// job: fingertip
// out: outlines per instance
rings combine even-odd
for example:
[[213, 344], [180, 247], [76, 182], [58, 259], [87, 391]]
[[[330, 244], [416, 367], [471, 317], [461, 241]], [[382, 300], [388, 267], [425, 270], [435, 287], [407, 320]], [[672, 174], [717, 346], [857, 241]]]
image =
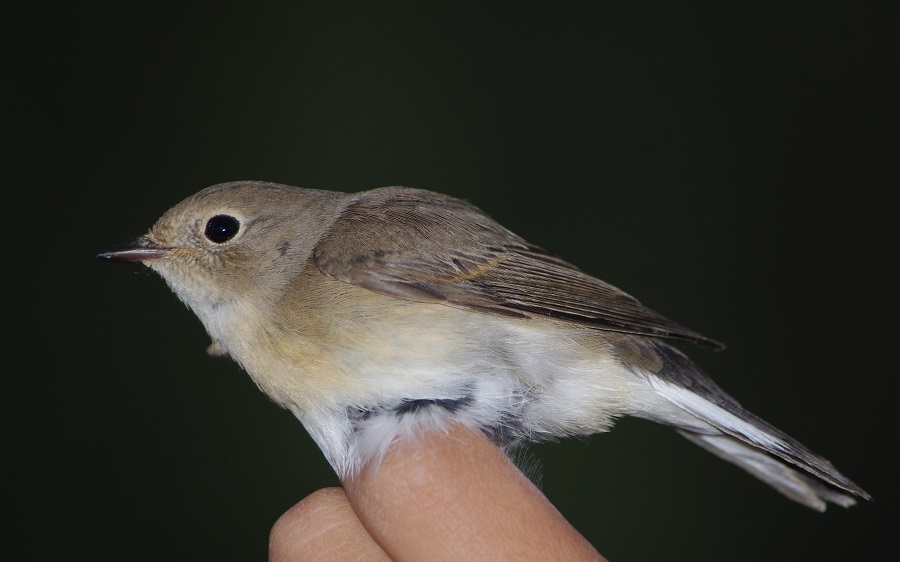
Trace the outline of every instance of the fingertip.
[[337, 508], [342, 499], [347, 500], [342, 488], [332, 488], [319, 489], [294, 505], [278, 518], [270, 533], [270, 542], [293, 538], [317, 516]]
[[283, 514], [279, 518], [272, 527], [269, 538], [269, 560], [278, 562], [308, 559], [301, 556], [312, 539], [321, 532], [321, 525], [323, 518], [328, 519], [338, 507], [343, 491], [338, 488], [325, 488], [311, 494], [293, 506]]
[[385, 560], [386, 556], [361, 525], [341, 488], [324, 488], [311, 494], [287, 510], [273, 525], [269, 540], [269, 561], [280, 562], [342, 560]]

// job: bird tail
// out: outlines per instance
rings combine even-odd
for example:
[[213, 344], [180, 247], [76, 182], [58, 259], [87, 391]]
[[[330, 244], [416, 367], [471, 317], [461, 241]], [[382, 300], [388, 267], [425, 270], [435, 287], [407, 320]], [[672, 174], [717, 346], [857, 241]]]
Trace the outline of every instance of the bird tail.
[[[714, 435], [702, 434], [679, 429], [678, 433], [717, 456], [733, 463], [774, 488], [790, 499], [819, 511], [824, 511], [828, 501], [846, 508], [857, 504], [854, 495], [869, 499], [868, 495], [846, 479], [843, 480], [848, 486], [837, 487], [807, 473], [802, 472], [783, 462], [736, 438], [726, 435]], [[848, 487], [854, 489], [849, 493], [844, 490]]]
[[865, 491], [842, 474], [825, 459], [813, 453], [797, 441], [745, 409], [714, 383], [685, 356], [673, 348], [658, 342], [654, 347], [662, 362], [663, 367], [652, 374], [644, 373], [647, 381], [657, 394], [687, 413], [694, 421], [686, 424], [684, 416], [676, 416], [668, 420], [658, 417], [653, 420], [671, 424], [685, 437], [723, 459], [733, 463], [770, 485], [789, 498], [816, 510], [824, 511], [828, 502], [845, 507], [854, 505], [857, 498], [872, 499]]

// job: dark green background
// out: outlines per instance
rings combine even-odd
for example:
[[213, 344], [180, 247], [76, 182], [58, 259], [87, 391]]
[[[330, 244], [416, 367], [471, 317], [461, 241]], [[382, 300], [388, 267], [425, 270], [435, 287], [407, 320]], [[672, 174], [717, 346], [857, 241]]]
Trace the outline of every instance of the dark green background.
[[896, 9], [873, 3], [655, 5], [631, 2], [470, 4], [451, 2], [359, 4], [253, 3], [166, 8], [157, 3], [39, 5], [2, 15], [5, 256], [7, 308], [4, 487], [7, 540], [16, 560], [262, 560], [269, 528], [279, 514], [308, 493], [338, 482], [298, 422], [268, 401], [233, 363], [206, 357], [203, 327], [155, 277], [138, 268], [96, 262], [96, 252], [144, 232], [165, 209], [206, 185], [239, 178], [352, 191], [393, 184], [429, 188], [469, 199], [519, 234], [634, 294], [651, 307], [730, 346], [724, 354], [691, 348], [693, 358], [746, 406], [820, 452], [876, 497], [875, 503], [818, 514], [790, 502], [744, 474], [657, 425], [627, 419], [608, 435], [535, 448], [544, 465], [544, 490], [567, 518], [613, 561], [879, 560], [896, 556], [897, 507], [896, 208], [900, 146], [897, 133], [898, 23]]

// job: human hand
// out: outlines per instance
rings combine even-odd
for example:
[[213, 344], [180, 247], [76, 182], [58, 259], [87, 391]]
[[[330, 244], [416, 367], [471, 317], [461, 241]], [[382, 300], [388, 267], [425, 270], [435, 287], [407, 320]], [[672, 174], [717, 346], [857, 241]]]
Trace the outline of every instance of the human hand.
[[273, 527], [270, 538], [269, 559], [274, 562], [293, 562], [303, 560], [408, 560], [415, 561], [426, 560], [568, 560], [606, 560], [563, 517], [537, 488], [485, 436], [454, 426], [448, 432], [428, 434], [411, 443], [392, 447], [381, 464], [375, 469], [365, 469], [341, 488], [326, 488], [313, 493], [286, 512]]

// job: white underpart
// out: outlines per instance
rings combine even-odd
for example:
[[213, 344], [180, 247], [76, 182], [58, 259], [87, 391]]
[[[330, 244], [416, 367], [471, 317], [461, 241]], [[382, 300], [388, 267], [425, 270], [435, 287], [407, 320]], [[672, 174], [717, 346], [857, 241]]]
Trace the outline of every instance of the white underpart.
[[[596, 340], [586, 341], [583, 331], [533, 322], [510, 325], [500, 320], [485, 321], [487, 317], [479, 316], [475, 324], [461, 326], [455, 334], [442, 334], [439, 340], [429, 341], [430, 333], [419, 333], [417, 342], [407, 342], [403, 354], [392, 361], [373, 361], [368, 354], [346, 357], [347, 367], [360, 382], [359, 393], [351, 397], [342, 397], [313, 411], [295, 412], [341, 477], [352, 475], [366, 464], [380, 461], [393, 442], [413, 439], [424, 432], [445, 430], [451, 422], [475, 429], [503, 427], [507, 421], [514, 420], [510, 427], [518, 437], [531, 441], [551, 440], [573, 435], [587, 435], [609, 429], [615, 418], [628, 412], [629, 394], [627, 380], [634, 378], [610, 353], [598, 352]], [[457, 400], [471, 396], [471, 402], [453, 412], [437, 406], [422, 408], [418, 413], [399, 416], [389, 412], [376, 412], [354, 429], [347, 415], [346, 404], [368, 404], [374, 407], [395, 405], [397, 399], [426, 400]]]

